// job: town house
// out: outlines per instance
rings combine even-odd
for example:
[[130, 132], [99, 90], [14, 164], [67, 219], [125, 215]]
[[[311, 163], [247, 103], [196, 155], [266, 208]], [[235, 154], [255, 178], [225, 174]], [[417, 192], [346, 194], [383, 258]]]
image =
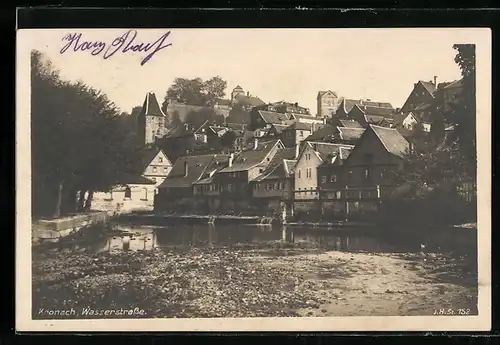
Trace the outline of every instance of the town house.
[[172, 163], [161, 149], [156, 147], [154, 148], [144, 149], [141, 156], [141, 164], [142, 176], [154, 182], [156, 187], [160, 185], [165, 179], [168, 175], [172, 169]]
[[168, 211], [187, 209], [194, 206], [193, 189], [193, 184], [200, 180], [216, 156], [215, 154], [183, 156], [177, 159], [170, 173], [167, 177], [158, 187], [158, 193], [155, 199], [155, 210]]
[[[404, 157], [409, 152], [410, 144], [401, 134], [398, 130], [374, 125], [369, 125], [350, 153], [336, 176], [335, 181], [328, 188], [343, 190], [342, 198], [349, 199], [348, 207], [351, 213], [356, 212], [373, 211], [377, 206], [379, 201], [391, 193], [394, 186], [391, 177], [391, 172], [402, 168]], [[331, 195], [326, 198], [339, 198]]]
[[339, 152], [340, 148], [352, 148], [352, 145], [317, 142], [306, 142], [303, 146], [298, 156], [296, 165], [294, 169], [294, 187], [295, 199], [318, 199], [317, 186], [317, 167], [325, 161], [331, 155]]
[[283, 129], [281, 137], [284, 145], [289, 148], [293, 148], [298, 145], [308, 137], [312, 132], [312, 126], [300, 122], [296, 122]]
[[263, 173], [279, 150], [285, 148], [281, 140], [260, 141], [255, 137], [253, 147], [242, 151], [229, 160], [227, 166], [216, 173], [214, 179], [215, 184], [219, 186], [219, 194], [221, 209], [227, 212], [235, 210], [241, 212], [249, 209], [252, 192], [249, 182], [253, 180]]
[[369, 99], [365, 100], [361, 99], [358, 100], [343, 98], [340, 101], [339, 105], [335, 114], [333, 117], [336, 119], [347, 119], [349, 113], [355, 105], [359, 105], [363, 106], [363, 105], [382, 108], [394, 109], [391, 103], [385, 102], [380, 102], [372, 101]]
[[394, 121], [394, 109], [389, 108], [379, 107], [364, 105], [354, 105], [350, 112], [349, 112], [347, 116], [348, 118], [357, 122], [363, 127], [366, 128], [370, 124], [375, 124], [380, 126], [389, 127]]
[[412, 111], [417, 107], [423, 104], [433, 104], [434, 102], [435, 93], [437, 89], [437, 77], [434, 77], [434, 81], [423, 81], [421, 80], [414, 84], [414, 86], [410, 94], [400, 110], [401, 114], [406, 114]]
[[289, 210], [292, 207], [294, 190], [293, 169], [296, 162], [296, 148], [285, 148], [279, 150], [269, 164], [262, 174], [251, 181], [253, 196], [257, 205], [261, 208], [263, 213], [276, 213], [281, 211], [282, 201]]
[[250, 125], [252, 130], [260, 129], [265, 128], [270, 128], [272, 124], [290, 125], [295, 121], [291, 118], [289, 114], [284, 113], [274, 112], [264, 110], [257, 108], [253, 108], [250, 114]]

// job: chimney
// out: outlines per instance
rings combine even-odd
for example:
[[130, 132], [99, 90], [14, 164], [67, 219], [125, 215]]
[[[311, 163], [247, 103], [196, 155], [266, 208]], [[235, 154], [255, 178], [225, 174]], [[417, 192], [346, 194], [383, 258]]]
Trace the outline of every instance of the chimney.
[[295, 147], [295, 159], [298, 159], [300, 152], [300, 144], [297, 144]]
[[184, 176], [187, 176], [188, 174], [188, 163], [186, 159], [184, 162]]
[[247, 97], [250, 97], [249, 91], [247, 91]]
[[254, 144], [253, 148], [255, 151], [258, 147], [258, 138], [254, 138]]
[[229, 157], [228, 163], [228, 167], [232, 167], [233, 162], [234, 158], [234, 153], [231, 153]]
[[434, 86], [437, 87], [437, 76], [434, 76], [434, 80], [433, 78], [434, 82]]

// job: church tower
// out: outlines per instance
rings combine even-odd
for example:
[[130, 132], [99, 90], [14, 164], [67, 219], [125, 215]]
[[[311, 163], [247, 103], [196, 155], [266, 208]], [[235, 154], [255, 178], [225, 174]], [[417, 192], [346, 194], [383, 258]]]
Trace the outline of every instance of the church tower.
[[162, 138], [166, 133], [166, 122], [167, 118], [165, 114], [161, 109], [154, 93], [152, 92], [147, 93], [147, 94], [143, 104], [142, 109], [137, 118], [138, 122], [138, 138], [140, 144], [146, 147], [152, 146], [155, 142], [156, 138]]

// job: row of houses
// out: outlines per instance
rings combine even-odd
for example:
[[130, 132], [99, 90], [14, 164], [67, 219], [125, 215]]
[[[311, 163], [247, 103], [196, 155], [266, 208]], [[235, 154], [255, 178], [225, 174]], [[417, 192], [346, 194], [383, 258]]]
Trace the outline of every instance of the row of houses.
[[[145, 134], [151, 133], [148, 143], [154, 141], [157, 145], [147, 145], [139, 175], [146, 180], [125, 182], [120, 191], [109, 192], [93, 198], [102, 201], [99, 207], [117, 211], [131, 208], [163, 211], [190, 210], [202, 212], [245, 213], [263, 214], [284, 212], [288, 214], [320, 212], [324, 215], [343, 215], [347, 213], [362, 213], [375, 211], [379, 202], [394, 187], [390, 177], [392, 171], [401, 168], [404, 156], [412, 146], [411, 133], [418, 123], [425, 132], [429, 132], [433, 120], [430, 115], [437, 109], [448, 109], [462, 86], [460, 81], [440, 84], [433, 82], [418, 81], [402, 108], [396, 109], [388, 102], [337, 98], [330, 116], [314, 116], [297, 104], [282, 101], [265, 104], [261, 102], [245, 109], [251, 114], [247, 124], [228, 123], [216, 124], [207, 121], [197, 128], [184, 124], [174, 134], [152, 139], [166, 120], [154, 94], [147, 94], [139, 119], [144, 123]], [[232, 99], [252, 97], [239, 89], [233, 90]], [[331, 90], [322, 94], [331, 97]]]

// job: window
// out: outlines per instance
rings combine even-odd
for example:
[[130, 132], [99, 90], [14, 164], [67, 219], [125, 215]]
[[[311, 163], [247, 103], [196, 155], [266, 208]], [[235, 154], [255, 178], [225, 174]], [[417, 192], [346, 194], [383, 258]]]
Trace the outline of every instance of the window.
[[336, 182], [337, 180], [337, 176], [334, 174], [330, 176], [330, 182]]
[[224, 192], [224, 186], [222, 183], [220, 186], [220, 192]]
[[159, 157], [159, 163], [163, 163], [163, 158], [161, 157]]
[[267, 184], [266, 187], [267, 192], [268, 191], [273, 189], [273, 185], [271, 184]]
[[322, 176], [322, 180], [321, 178], [322, 183], [326, 183], [327, 181], [327, 176]]
[[311, 179], [312, 175], [312, 170], [311, 168], [307, 168], [306, 171], [306, 177], [309, 179]]
[[131, 199], [131, 191], [130, 187], [126, 187], [125, 192], [124, 199]]
[[303, 131], [302, 130], [300, 131], [299, 132], [300, 137], [303, 137]]
[[298, 178], [301, 178], [301, 170], [299, 170], [301, 169], [297, 170]]
[[163, 169], [164, 173], [167, 173], [168, 171], [168, 170], [165, 166]]
[[154, 182], [156, 182], [156, 178], [154, 177], [153, 177], [150, 179]]
[[348, 172], [348, 178], [352, 178], [353, 176], [353, 172], [354, 171], [350, 170]]
[[369, 173], [369, 169], [365, 169], [364, 173], [365, 179], [368, 179], [370, 174]]
[[284, 183], [282, 182], [280, 183], [279, 184], [279, 189], [282, 190], [284, 189]]
[[145, 187], [143, 190], [144, 194], [143, 196], [143, 200], [148, 200], [148, 195], [147, 190]]
[[264, 169], [262, 168], [260, 168], [259, 171], [261, 173], [263, 173]]
[[233, 185], [232, 184], [228, 184], [228, 190], [230, 193], [233, 189]]
[[153, 173], [156, 173], [157, 172], [157, 168], [155, 167], [153, 167]]

